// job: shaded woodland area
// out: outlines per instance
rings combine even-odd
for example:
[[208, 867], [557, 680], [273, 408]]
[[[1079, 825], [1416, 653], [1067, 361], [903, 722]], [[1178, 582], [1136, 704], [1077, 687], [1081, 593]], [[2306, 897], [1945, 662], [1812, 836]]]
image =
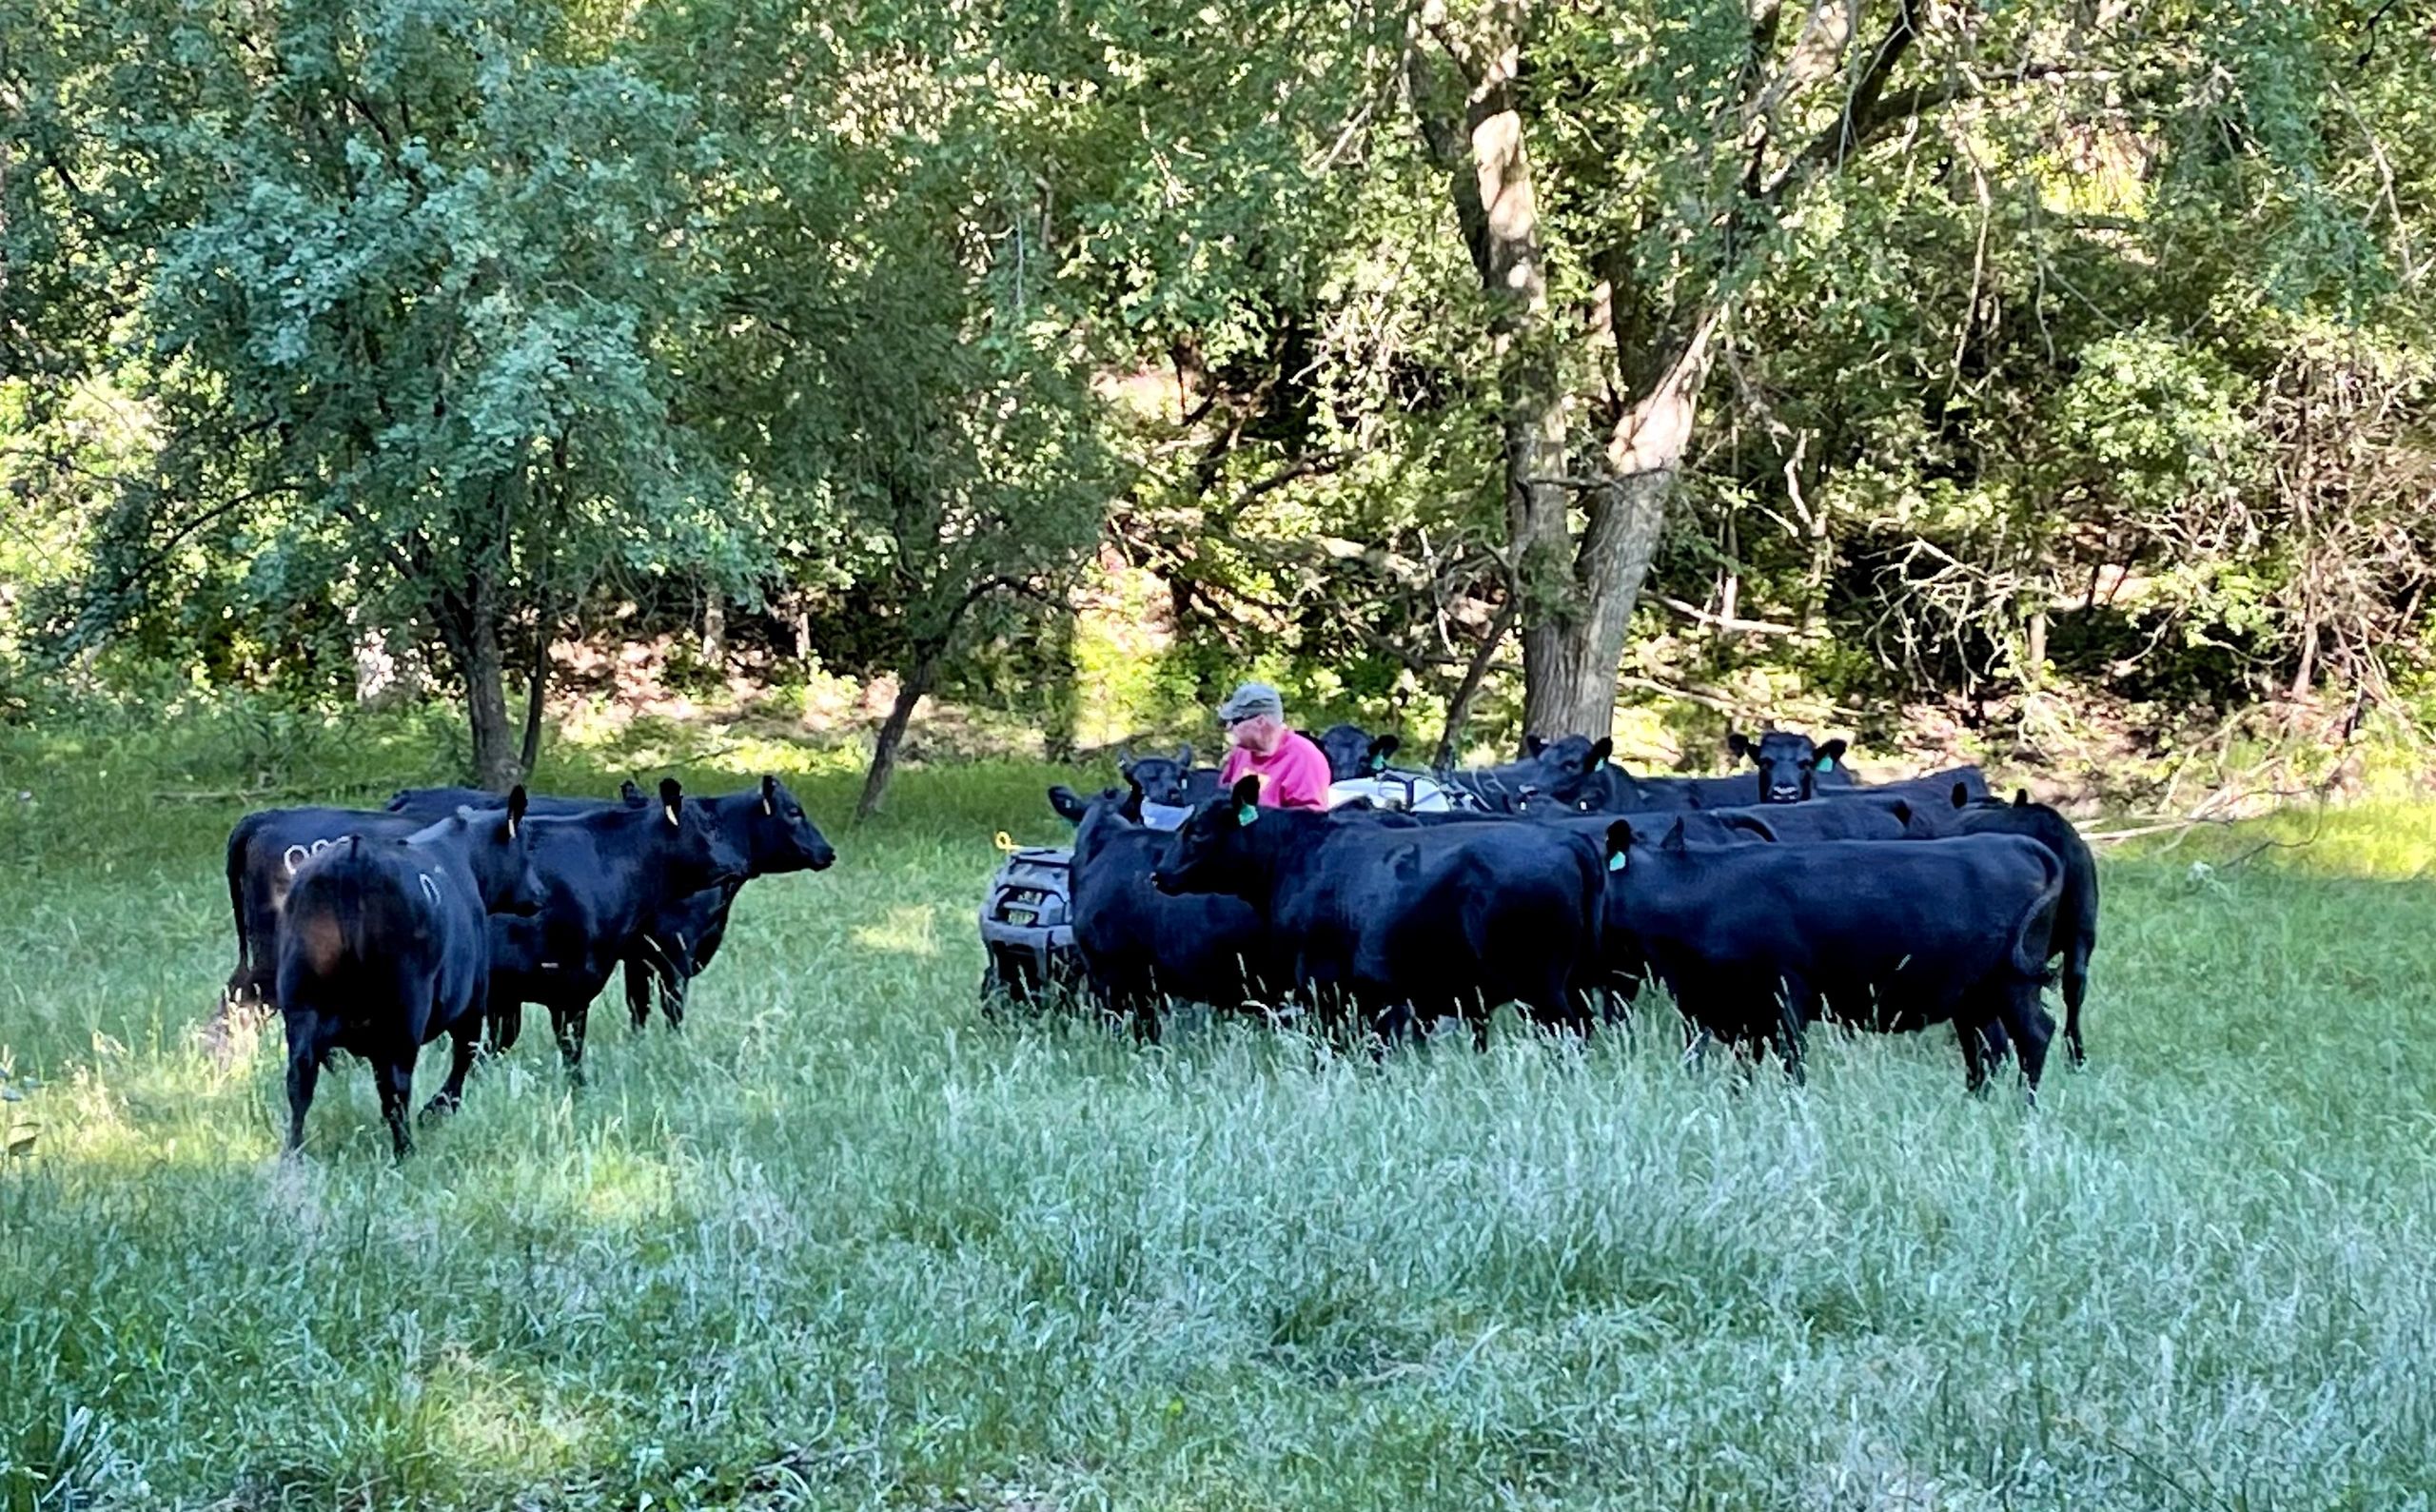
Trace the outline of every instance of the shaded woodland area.
[[498, 785], [530, 764], [543, 725], [530, 692], [552, 638], [665, 634], [895, 683], [866, 804], [926, 691], [1073, 717], [1072, 611], [1119, 573], [1153, 584], [1159, 685], [1178, 708], [1258, 666], [1309, 708], [1429, 732], [1607, 731], [1616, 707], [1733, 683], [1854, 704], [1943, 703], [1967, 722], [2108, 717], [2150, 732], [2297, 707], [2318, 730], [2426, 708], [2436, 528], [2429, 293], [2436, 32], [2397, 5], [1721, 3], [796, 5], [695, 0], [627, 9], [512, 0], [0, 1], [0, 716], [24, 716], [146, 667], [311, 702], [350, 697], [366, 653], [418, 657], [464, 706], [473, 776]]

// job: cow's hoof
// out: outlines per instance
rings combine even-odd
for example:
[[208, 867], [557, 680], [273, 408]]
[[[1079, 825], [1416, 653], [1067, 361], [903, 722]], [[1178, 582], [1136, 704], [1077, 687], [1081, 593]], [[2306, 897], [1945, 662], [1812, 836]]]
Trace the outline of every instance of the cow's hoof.
[[431, 1099], [422, 1110], [421, 1117], [426, 1123], [434, 1122], [456, 1113], [462, 1105], [462, 1099], [442, 1094]]

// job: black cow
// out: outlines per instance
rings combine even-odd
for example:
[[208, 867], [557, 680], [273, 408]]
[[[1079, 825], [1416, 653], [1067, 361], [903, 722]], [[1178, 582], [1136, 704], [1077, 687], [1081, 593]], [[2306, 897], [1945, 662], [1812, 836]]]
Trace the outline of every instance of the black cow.
[[[756, 786], [694, 805], [745, 860], [743, 874], [716, 887], [662, 903], [636, 933], [624, 955], [625, 994], [631, 1020], [638, 1030], [648, 1022], [653, 986], [658, 985], [662, 1013], [671, 1027], [681, 1025], [690, 981], [708, 967], [721, 945], [731, 910], [744, 881], [764, 875], [828, 868], [835, 854], [786, 784], [766, 774]], [[389, 800], [392, 812], [429, 814], [463, 789], [403, 790]], [[536, 814], [580, 815], [611, 809], [613, 804], [581, 799], [537, 799]], [[513, 1003], [500, 1008], [493, 1020], [501, 1050], [512, 1048], [521, 1031], [521, 1011]], [[622, 787], [622, 806], [638, 810], [649, 806], [641, 789], [630, 780]], [[481, 799], [496, 803], [496, 795], [475, 793]]]
[[304, 862], [291, 882], [280, 929], [276, 989], [288, 1044], [289, 1151], [298, 1150], [322, 1068], [333, 1050], [345, 1050], [372, 1063], [395, 1154], [402, 1160], [413, 1148], [406, 1118], [419, 1049], [445, 1032], [454, 1043], [450, 1074], [426, 1112], [444, 1112], [458, 1105], [478, 1044], [490, 967], [487, 914], [533, 908], [540, 888], [532, 866], [524, 791], [513, 790], [503, 810], [462, 813], [400, 838], [351, 834]]
[[1629, 821], [1617, 821], [1607, 839], [1620, 917], [1688, 1018], [1709, 1034], [1755, 1049], [1774, 1040], [1798, 1079], [1802, 1027], [1824, 1012], [1888, 1031], [1955, 1023], [1972, 1090], [1986, 1085], [1992, 1026], [2005, 1030], [2034, 1095], [2054, 1024], [2039, 1003], [2046, 946], [2064, 882], [2063, 867], [2043, 845], [2013, 835], [1889, 843], [1846, 841], [1793, 846], [1693, 847], [1676, 831], [1655, 845], [1637, 837]]
[[1329, 763], [1331, 781], [1346, 781], [1377, 776], [1385, 772], [1402, 741], [1394, 735], [1372, 736], [1353, 724], [1340, 723], [1312, 737]]
[[1188, 807], [1214, 796], [1218, 791], [1218, 772], [1214, 769], [1193, 767], [1193, 746], [1187, 744], [1172, 757], [1154, 756], [1137, 757], [1120, 754], [1119, 770], [1128, 784], [1140, 788], [1149, 803], [1169, 807]]
[[1898, 799], [1909, 799], [1918, 809], [1935, 809], [1951, 802], [1954, 790], [1958, 787], [1975, 802], [1988, 796], [1988, 775], [1974, 766], [1960, 766], [1931, 773], [1925, 777], [1901, 777], [1892, 782], [1856, 783], [1847, 788], [1820, 788], [1817, 795], [1843, 803], [1853, 802], [1889, 804]]
[[1852, 779], [1839, 764], [1848, 745], [1841, 737], [1819, 743], [1802, 733], [1769, 729], [1755, 739], [1739, 732], [1729, 732], [1727, 746], [1737, 758], [1748, 757], [1758, 769], [1755, 777], [1743, 779], [1745, 797], [1736, 801], [1767, 804], [1797, 802], [1811, 798], [1820, 786], [1851, 785]]
[[1400, 1038], [1416, 1019], [1463, 1014], [1484, 1044], [1486, 1011], [1501, 1002], [1520, 1002], [1539, 1020], [1587, 1028], [1584, 998], [1597, 983], [1604, 879], [1598, 847], [1582, 837], [1537, 825], [1494, 822], [1411, 826], [1255, 807], [1258, 784], [1248, 778], [1225, 797], [1201, 807], [1171, 838], [1152, 879], [1169, 893], [1226, 893], [1249, 902], [1292, 965], [1296, 986], [1350, 1002], [1383, 1039]]
[[1155, 1038], [1161, 1008], [1168, 999], [1201, 1002], [1231, 1010], [1287, 985], [1259, 917], [1243, 899], [1225, 895], [1170, 895], [1151, 886], [1152, 873], [1169, 841], [1169, 833], [1142, 825], [1143, 791], [1110, 789], [1088, 803], [1067, 787], [1049, 789], [1051, 808], [1077, 826], [1071, 873], [1071, 910], [1074, 937], [1095, 993], [1109, 1011], [1127, 1017], [1145, 1038]]
[[1443, 786], [1492, 813], [1518, 814], [1534, 805], [1560, 810], [1574, 810], [1596, 776], [1611, 770], [1612, 741], [1602, 739], [1595, 743], [1582, 736], [1566, 736], [1551, 742], [1533, 736], [1526, 738], [1526, 756], [1520, 761], [1484, 768], [1445, 770], [1431, 774]]
[[487, 1007], [502, 1049], [513, 1046], [524, 1003], [542, 1003], [551, 1012], [555, 1035], [571, 1081], [582, 1084], [581, 1061], [590, 1005], [660, 911], [741, 879], [748, 864], [730, 829], [706, 812], [708, 804], [685, 805], [678, 780], [664, 778], [657, 806], [603, 807], [571, 817], [534, 821], [533, 862], [541, 884], [540, 907], [530, 918], [495, 920], [491, 932], [492, 966]]
[[[442, 788], [400, 793], [382, 813], [327, 807], [299, 807], [260, 811], [244, 816], [232, 830], [226, 848], [226, 872], [237, 946], [237, 964], [226, 986], [217, 1016], [222, 1023], [247, 1003], [274, 1011], [280, 917], [292, 875], [312, 856], [350, 834], [371, 838], [402, 839], [467, 807], [484, 811], [503, 807], [502, 795], [483, 789]], [[603, 806], [595, 800], [531, 796], [527, 811], [533, 818], [570, 816]], [[623, 787], [632, 804], [643, 802], [640, 789], [629, 780]], [[415, 802], [412, 812], [402, 812], [410, 796]]]
[[379, 839], [404, 839], [446, 814], [417, 820], [385, 814], [327, 807], [303, 807], [262, 811], [245, 815], [233, 828], [226, 845], [226, 869], [236, 939], [237, 959], [216, 1016], [223, 1024], [247, 1003], [275, 1011], [281, 919], [294, 876], [315, 856], [353, 834]]
[[2045, 955], [2051, 962], [2061, 957], [2060, 985], [2065, 1007], [2064, 1035], [2071, 1063], [2076, 1067], [2087, 1062], [2080, 1019], [2097, 932], [2100, 883], [2092, 852], [2068, 817], [2050, 806], [2032, 802], [2026, 791], [2017, 790], [2013, 802], [1973, 796], [1967, 785], [1956, 781], [1950, 790], [1948, 808], [1925, 806], [1914, 816], [1914, 834], [1931, 835], [2008, 834], [2027, 836], [2048, 847], [2064, 866], [2065, 882]]
[[625, 961], [625, 992], [632, 1023], [638, 1031], [648, 1022], [651, 986], [658, 984], [663, 1019], [673, 1028], [681, 1026], [689, 982], [708, 968], [720, 948], [735, 901], [745, 882], [764, 876], [829, 869], [836, 854], [790, 789], [775, 776], [764, 775], [757, 789], [714, 797], [700, 804], [714, 827], [740, 848], [746, 867], [739, 876], [660, 908], [646, 926], [638, 948]]

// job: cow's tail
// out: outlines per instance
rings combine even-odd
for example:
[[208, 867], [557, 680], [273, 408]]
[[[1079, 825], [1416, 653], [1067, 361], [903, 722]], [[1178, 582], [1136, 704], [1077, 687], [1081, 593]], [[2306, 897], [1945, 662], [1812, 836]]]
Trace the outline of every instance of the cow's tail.
[[2047, 845], [2033, 840], [2030, 848], [2037, 856], [2043, 871], [2043, 882], [2035, 901], [2017, 923], [2012, 946], [2013, 967], [2025, 977], [2044, 984], [2052, 978], [2048, 964], [2055, 913], [2061, 902], [2068, 873], [2065, 864]]

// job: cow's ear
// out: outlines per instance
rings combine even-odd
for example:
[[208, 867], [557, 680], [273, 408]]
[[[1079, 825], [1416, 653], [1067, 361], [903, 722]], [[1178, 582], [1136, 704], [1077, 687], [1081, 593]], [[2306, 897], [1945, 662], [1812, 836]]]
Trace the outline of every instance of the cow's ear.
[[629, 777], [621, 782], [620, 798], [629, 807], [641, 807], [648, 801], [646, 793], [633, 778]]
[[1189, 771], [1191, 766], [1194, 753], [1191, 744], [1188, 743], [1181, 746], [1175, 758], [1179, 766]]
[[1375, 738], [1370, 744], [1368, 767], [1373, 774], [1383, 772], [1401, 745], [1400, 737], [1394, 735], [1385, 735]]
[[1773, 843], [1778, 838], [1773, 829], [1756, 815], [1745, 814], [1735, 814], [1724, 816], [1728, 830], [1749, 834], [1761, 840]]
[[1672, 852], [1684, 852], [1687, 848], [1686, 821], [1679, 816], [1670, 828], [1660, 843], [1660, 849]]
[[1896, 799], [1889, 807], [1890, 811], [1904, 827], [1907, 832], [1911, 829], [1914, 814], [1914, 810], [1908, 800]]
[[1605, 862], [1608, 872], [1621, 872], [1626, 869], [1628, 852], [1635, 838], [1629, 820], [1620, 818], [1611, 823], [1605, 834]]
[[1593, 745], [1584, 759], [1583, 773], [1597, 772], [1603, 767], [1612, 754], [1613, 743], [1611, 738], [1602, 737]]
[[760, 780], [761, 809], [765, 815], [774, 815], [777, 784], [775, 777], [765, 774]]
[[1957, 780], [1953, 786], [1951, 793], [1951, 800], [1953, 808], [1959, 809], [1966, 807], [1970, 800], [1968, 784]]
[[1536, 735], [1526, 735], [1523, 743], [1525, 758], [1537, 758], [1542, 754], [1546, 743], [1543, 738]]
[[1816, 747], [1819, 761], [1819, 771], [1831, 770], [1839, 763], [1849, 747], [1845, 739], [1836, 738]]
[[1110, 789], [1102, 795], [1110, 798], [1118, 798], [1117, 813], [1130, 823], [1141, 824], [1146, 796], [1139, 785], [1130, 785], [1120, 798], [1117, 790]]
[[1730, 754], [1738, 758], [1753, 756], [1756, 749], [1748, 736], [1739, 731], [1729, 731], [1726, 742]]
[[680, 823], [679, 815], [682, 800], [681, 783], [674, 777], [664, 777], [659, 784], [659, 796], [665, 819], [673, 828]]
[[509, 793], [506, 809], [506, 835], [511, 840], [516, 837], [524, 820], [529, 805], [529, 797], [526, 788], [519, 783]]
[[2026, 789], [2017, 789], [2014, 800], [2014, 807], [2028, 807], [2031, 800]]
[[1258, 776], [1246, 776], [1233, 785], [1229, 795], [1235, 811], [1235, 817], [1239, 826], [1247, 826], [1257, 818], [1257, 800], [1261, 790]]
[[1050, 805], [1058, 815], [1078, 825], [1086, 815], [1086, 805], [1083, 799], [1070, 788], [1061, 784], [1047, 789]]

